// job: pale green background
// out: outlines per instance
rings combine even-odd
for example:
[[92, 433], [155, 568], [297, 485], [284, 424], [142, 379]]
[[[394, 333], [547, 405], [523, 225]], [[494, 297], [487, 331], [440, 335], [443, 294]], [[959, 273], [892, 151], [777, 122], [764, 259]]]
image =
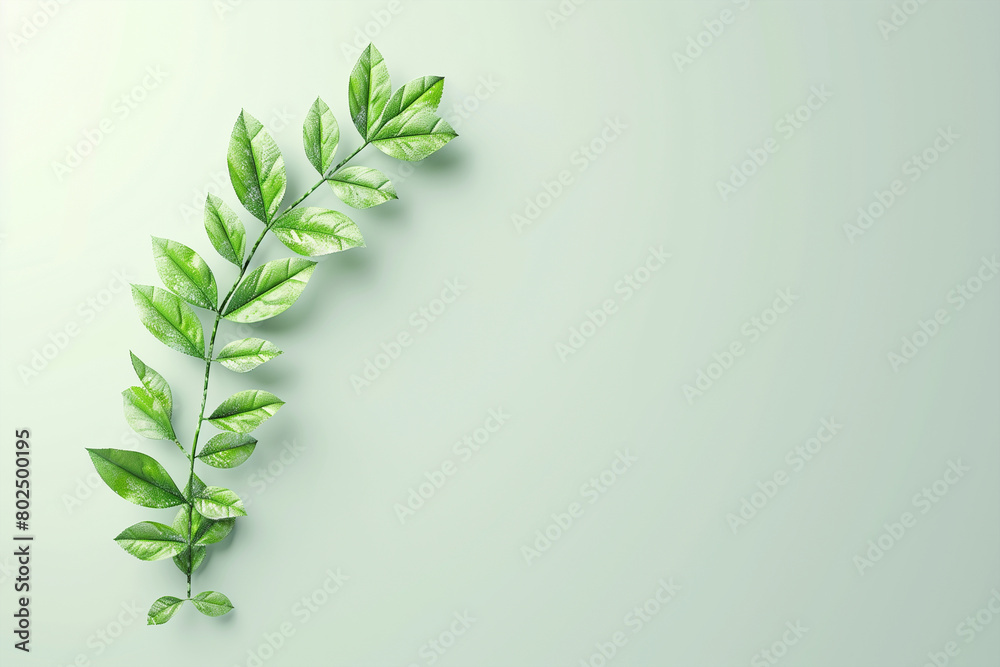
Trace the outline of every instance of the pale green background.
[[[23, 656], [4, 630], [3, 663], [64, 667], [79, 657], [100, 666], [247, 665], [247, 653], [288, 620], [297, 631], [265, 665], [426, 665], [419, 648], [465, 610], [478, 620], [438, 662], [441, 666], [577, 666], [620, 629], [630, 637], [611, 665], [745, 666], [797, 619], [810, 630], [779, 664], [822, 667], [919, 665], [953, 639], [962, 646], [954, 666], [994, 666], [1000, 653], [1000, 617], [965, 645], [955, 625], [984, 606], [1000, 580], [999, 280], [956, 313], [947, 293], [1000, 248], [997, 2], [929, 2], [887, 41], [875, 26], [892, 12], [892, 2], [754, 1], [684, 73], [671, 58], [730, 2], [586, 2], [554, 30], [545, 16], [558, 2], [409, 1], [375, 37], [397, 85], [427, 73], [447, 76], [443, 110], [463, 101], [479, 108], [456, 125], [461, 137], [403, 179], [394, 162], [369, 148], [356, 163], [380, 167], [397, 180], [400, 201], [356, 215], [369, 247], [324, 260], [300, 302], [285, 316], [252, 328], [287, 352], [248, 377], [217, 371], [208, 402], [251, 386], [273, 391], [289, 404], [258, 433], [262, 443], [246, 467], [203, 475], [248, 497], [250, 515], [196, 576], [195, 588], [227, 592], [238, 610], [215, 621], [186, 608], [161, 629], [133, 622], [98, 656], [92, 636], [116, 622], [120, 605], [183, 592], [183, 578], [170, 562], [144, 564], [124, 554], [110, 538], [132, 522], [173, 516], [127, 504], [104, 487], [69, 508], [66, 499], [87, 495], [88, 447], [135, 447], [156, 455], [180, 478], [185, 462], [168, 442], [130, 442], [118, 392], [135, 381], [126, 351], [134, 350], [173, 383], [181, 438], [189, 440], [201, 375], [198, 362], [165, 349], [142, 328], [125, 293], [85, 324], [77, 305], [100, 295], [118, 269], [138, 283], [156, 283], [148, 236], [174, 237], [203, 253], [227, 287], [235, 273], [215, 256], [190, 206], [222, 170], [231, 125], [242, 106], [268, 124], [287, 159], [292, 197], [314, 182], [301, 148], [300, 124], [314, 96], [323, 95], [342, 123], [342, 150], [357, 145], [345, 106], [352, 60], [341, 51], [386, 3], [246, 1], [221, 16], [211, 2], [75, 2], [66, 4], [17, 51], [8, 39], [42, 3], [2, 3], [2, 433], [0, 516], [9, 543], [14, 428], [33, 429], [34, 651]], [[962, 138], [853, 246], [841, 228], [948, 125]], [[640, 460], [537, 561], [527, 566], [519, 549], [626, 447]], [[834, 95], [735, 196], [722, 203], [714, 185], [820, 84]], [[564, 365], [554, 349], [644, 258], [651, 243], [673, 254], [668, 264]], [[392, 509], [499, 405], [511, 420], [404, 526]], [[726, 517], [831, 415], [845, 428], [736, 536]], [[958, 457], [972, 470], [873, 568], [860, 575], [851, 561]], [[801, 298], [700, 400], [689, 406], [682, 390], [783, 288]], [[359, 396], [349, 379], [456, 275], [469, 289]], [[160, 66], [168, 77], [62, 182], [51, 168], [151, 67]], [[893, 373], [885, 356], [941, 306], [952, 319], [912, 363]], [[576, 180], [525, 234], [517, 234], [510, 218], [564, 168]], [[638, 635], [623, 626], [623, 616], [670, 577], [683, 588]], [[17, 368], [72, 321], [82, 330], [36, 379], [22, 383]], [[612, 117], [629, 126], [584, 173], [571, 157]], [[292, 605], [321, 586], [330, 567], [351, 579], [304, 624]], [[7, 629], [15, 596], [5, 568], [0, 605]], [[263, 493], [250, 476], [270, 464], [283, 472]], [[278, 464], [283, 440], [302, 447], [292, 463]], [[481, 76], [500, 84], [485, 100], [474, 97]], [[332, 192], [320, 191], [310, 202], [336, 206]], [[262, 258], [289, 254], [271, 239]], [[292, 119], [282, 130], [275, 109]]]

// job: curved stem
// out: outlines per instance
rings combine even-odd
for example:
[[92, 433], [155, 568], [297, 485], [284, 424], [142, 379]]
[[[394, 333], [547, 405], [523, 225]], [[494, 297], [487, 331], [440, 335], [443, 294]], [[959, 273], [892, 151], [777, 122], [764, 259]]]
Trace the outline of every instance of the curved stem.
[[[326, 181], [334, 175], [367, 146], [367, 141], [328, 172], [323, 178], [274, 218], [266, 221], [263, 229], [253, 245], [237, 277], [229, 291], [219, 305], [216, 311], [205, 360], [205, 368], [201, 406], [190, 452], [186, 452], [179, 441], [175, 441], [178, 446], [189, 458], [189, 475], [187, 488], [193, 492], [193, 484], [195, 457], [201, 428], [204, 421], [211, 369], [214, 355], [214, 347], [222, 314], [245, 275], [256, 252], [273, 222], [289, 211], [295, 208]], [[186, 574], [187, 582], [187, 599], [191, 599], [191, 585], [194, 563], [193, 526], [194, 498], [188, 498], [188, 561]]]

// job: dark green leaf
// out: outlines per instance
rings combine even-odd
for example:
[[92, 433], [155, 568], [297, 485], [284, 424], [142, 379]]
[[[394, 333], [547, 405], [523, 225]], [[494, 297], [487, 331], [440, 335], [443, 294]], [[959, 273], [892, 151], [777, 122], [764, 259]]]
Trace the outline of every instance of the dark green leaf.
[[170, 507], [186, 503], [184, 497], [164, 468], [155, 459], [139, 452], [114, 449], [87, 449], [98, 473], [111, 489], [130, 502], [146, 507], [157, 508]]
[[151, 333], [162, 342], [173, 349], [198, 358], [204, 358], [204, 336], [201, 322], [191, 308], [174, 294], [164, 289], [141, 285], [132, 285], [133, 298], [142, 322]]
[[[188, 505], [180, 509], [173, 522], [173, 528], [187, 539], [189, 512], [194, 522], [191, 532], [191, 539], [193, 544], [202, 546], [219, 542], [230, 533], [235, 523], [235, 518], [212, 519], [206, 517]], [[208, 487], [202, 484], [197, 493], [202, 495]]]
[[173, 561], [180, 571], [187, 574], [189, 570], [193, 573], [197, 570], [204, 560], [207, 552], [207, 547], [203, 546], [194, 546], [193, 551], [194, 557], [192, 562], [191, 560], [192, 548], [186, 546], [182, 552], [173, 557]]
[[266, 223], [272, 220], [284, 195], [287, 183], [284, 162], [277, 145], [258, 120], [243, 110], [235, 123], [229, 146], [228, 163], [231, 182], [238, 197], [249, 212]]
[[207, 464], [216, 468], [233, 468], [245, 462], [251, 455], [257, 443], [256, 439], [248, 435], [235, 433], [220, 433], [209, 440], [198, 454], [197, 457]]
[[298, 258], [289, 258], [270, 261], [254, 270], [242, 280], [229, 302], [223, 314], [226, 319], [241, 323], [250, 323], [268, 319], [279, 314], [288, 308], [298, 299], [316, 266], [315, 262]]
[[181, 552], [186, 546], [186, 537], [171, 527], [161, 523], [146, 521], [131, 526], [118, 535], [115, 540], [124, 550], [142, 560], [153, 561], [171, 557]]

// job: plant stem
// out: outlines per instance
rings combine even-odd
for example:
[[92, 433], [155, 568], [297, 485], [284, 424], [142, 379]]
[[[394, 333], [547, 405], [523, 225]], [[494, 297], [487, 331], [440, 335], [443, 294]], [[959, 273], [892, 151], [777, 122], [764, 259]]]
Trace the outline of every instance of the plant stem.
[[[273, 219], [266, 221], [263, 229], [253, 245], [234, 283], [216, 310], [205, 361], [202, 402], [190, 452], [186, 452], [179, 441], [175, 441], [179, 448], [187, 455], [190, 464], [189, 469], [188, 490], [193, 493], [193, 483], [195, 458], [200, 432], [204, 419], [208, 393], [210, 375], [214, 352], [214, 347], [222, 314], [242, 280], [257, 250], [273, 222], [289, 211], [295, 208], [325, 182], [333, 176], [368, 145], [367, 141], [324, 175], [324, 177]], [[189, 557], [186, 575], [187, 581], [187, 599], [191, 599], [191, 586], [194, 562], [193, 527], [194, 498], [188, 499], [188, 533], [187, 540]]]

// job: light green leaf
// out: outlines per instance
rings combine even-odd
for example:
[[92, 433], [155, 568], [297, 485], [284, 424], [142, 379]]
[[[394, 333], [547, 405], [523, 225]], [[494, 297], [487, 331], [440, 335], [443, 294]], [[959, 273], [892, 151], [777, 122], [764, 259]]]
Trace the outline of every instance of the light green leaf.
[[250, 457], [257, 443], [256, 439], [248, 435], [235, 433], [220, 433], [209, 440], [202, 448], [197, 457], [207, 464], [216, 468], [233, 468], [243, 463]]
[[437, 76], [424, 76], [411, 81], [395, 91], [389, 99], [376, 126], [382, 127], [385, 123], [406, 111], [420, 109], [432, 112], [436, 111], [443, 93], [444, 78]]
[[333, 113], [322, 99], [317, 98], [307, 114], [303, 127], [303, 142], [306, 155], [310, 162], [322, 176], [332, 167], [340, 136], [339, 126]]
[[401, 160], [414, 161], [422, 160], [436, 151], [458, 135], [447, 122], [426, 109], [419, 108], [402, 113], [389, 121], [377, 132], [371, 143], [384, 153]]
[[150, 332], [168, 347], [197, 358], [204, 358], [204, 336], [201, 322], [189, 305], [167, 290], [149, 286], [132, 284], [132, 292], [135, 305], [143, 323]]
[[208, 616], [221, 616], [231, 611], [234, 607], [226, 596], [220, 593], [212, 591], [207, 591], [197, 595], [191, 600], [195, 607], [202, 613]]
[[[189, 511], [193, 522], [191, 536], [192, 544], [202, 546], [219, 542], [230, 533], [235, 523], [235, 518], [225, 518], [218, 520], [207, 518], [190, 506], [184, 506], [178, 512], [173, 522], [173, 528], [187, 539], [188, 531]], [[197, 493], [202, 495], [208, 487], [202, 484]]]
[[122, 392], [125, 418], [130, 427], [138, 434], [153, 440], [172, 440], [176, 439], [169, 417], [163, 404], [149, 391], [143, 387], [132, 387]]
[[196, 511], [208, 519], [233, 519], [247, 515], [242, 501], [235, 492], [225, 488], [213, 486], [209, 486], [204, 488], [194, 501]]
[[[207, 552], [207, 547], [203, 546], [193, 546], [193, 552], [191, 547], [187, 547], [180, 553], [173, 557], [173, 561], [180, 571], [187, 574], [189, 566], [192, 573], [198, 569], [204, 560]], [[193, 563], [191, 557], [192, 552], [194, 554]]]
[[152, 236], [152, 250], [157, 270], [165, 286], [189, 303], [215, 311], [218, 297], [216, 281], [207, 263], [193, 250], [187, 246], [171, 240]]
[[147, 620], [147, 625], [157, 625], [167, 623], [180, 607], [185, 600], [170, 596], [163, 596], [156, 600], [149, 609]]
[[246, 390], [234, 394], [221, 403], [207, 420], [217, 427], [228, 431], [242, 433], [249, 433], [277, 412], [284, 403], [276, 396], [268, 392], [260, 390]]
[[234, 211], [219, 198], [209, 193], [206, 200], [204, 224], [210, 241], [221, 256], [238, 267], [242, 267], [245, 248], [245, 227]]
[[172, 557], [186, 548], [186, 537], [171, 527], [161, 523], [145, 521], [132, 525], [120, 533], [115, 540], [124, 550], [142, 560], [151, 561]]
[[249, 212], [266, 223], [270, 222], [276, 213], [285, 192], [287, 181], [283, 159], [277, 145], [258, 120], [243, 110], [235, 123], [229, 146], [228, 163], [231, 182], [238, 197]]
[[363, 209], [375, 206], [391, 199], [397, 199], [397, 195], [393, 185], [385, 174], [375, 169], [357, 166], [341, 169], [328, 180], [336, 195], [345, 203], [357, 209]]
[[177, 506], [186, 502], [184, 497], [167, 472], [155, 459], [139, 452], [114, 449], [87, 449], [98, 473], [111, 489], [127, 500], [141, 506], [153, 508], [163, 508]]
[[148, 366], [130, 351], [130, 355], [133, 367], [138, 377], [147, 391], [148, 391], [160, 402], [169, 418], [172, 413], [172, 396], [170, 387], [166, 380], [156, 371]]
[[308, 256], [319, 256], [355, 247], [364, 247], [364, 241], [357, 225], [345, 215], [337, 211], [312, 207], [292, 209], [278, 219], [271, 228], [275, 235], [290, 249], [300, 254]]
[[371, 140], [377, 127], [377, 123], [389, 99], [391, 88], [390, 77], [382, 54], [370, 43], [362, 53], [353, 70], [349, 82], [349, 109], [355, 126], [364, 139]]
[[289, 307], [298, 299], [316, 266], [315, 262], [297, 258], [289, 258], [270, 261], [254, 270], [243, 279], [230, 300], [223, 314], [226, 319], [241, 323], [250, 323], [268, 319], [281, 313]]
[[282, 351], [273, 344], [260, 338], [247, 338], [229, 343], [220, 351], [216, 360], [227, 368], [236, 372], [244, 373], [280, 355]]

